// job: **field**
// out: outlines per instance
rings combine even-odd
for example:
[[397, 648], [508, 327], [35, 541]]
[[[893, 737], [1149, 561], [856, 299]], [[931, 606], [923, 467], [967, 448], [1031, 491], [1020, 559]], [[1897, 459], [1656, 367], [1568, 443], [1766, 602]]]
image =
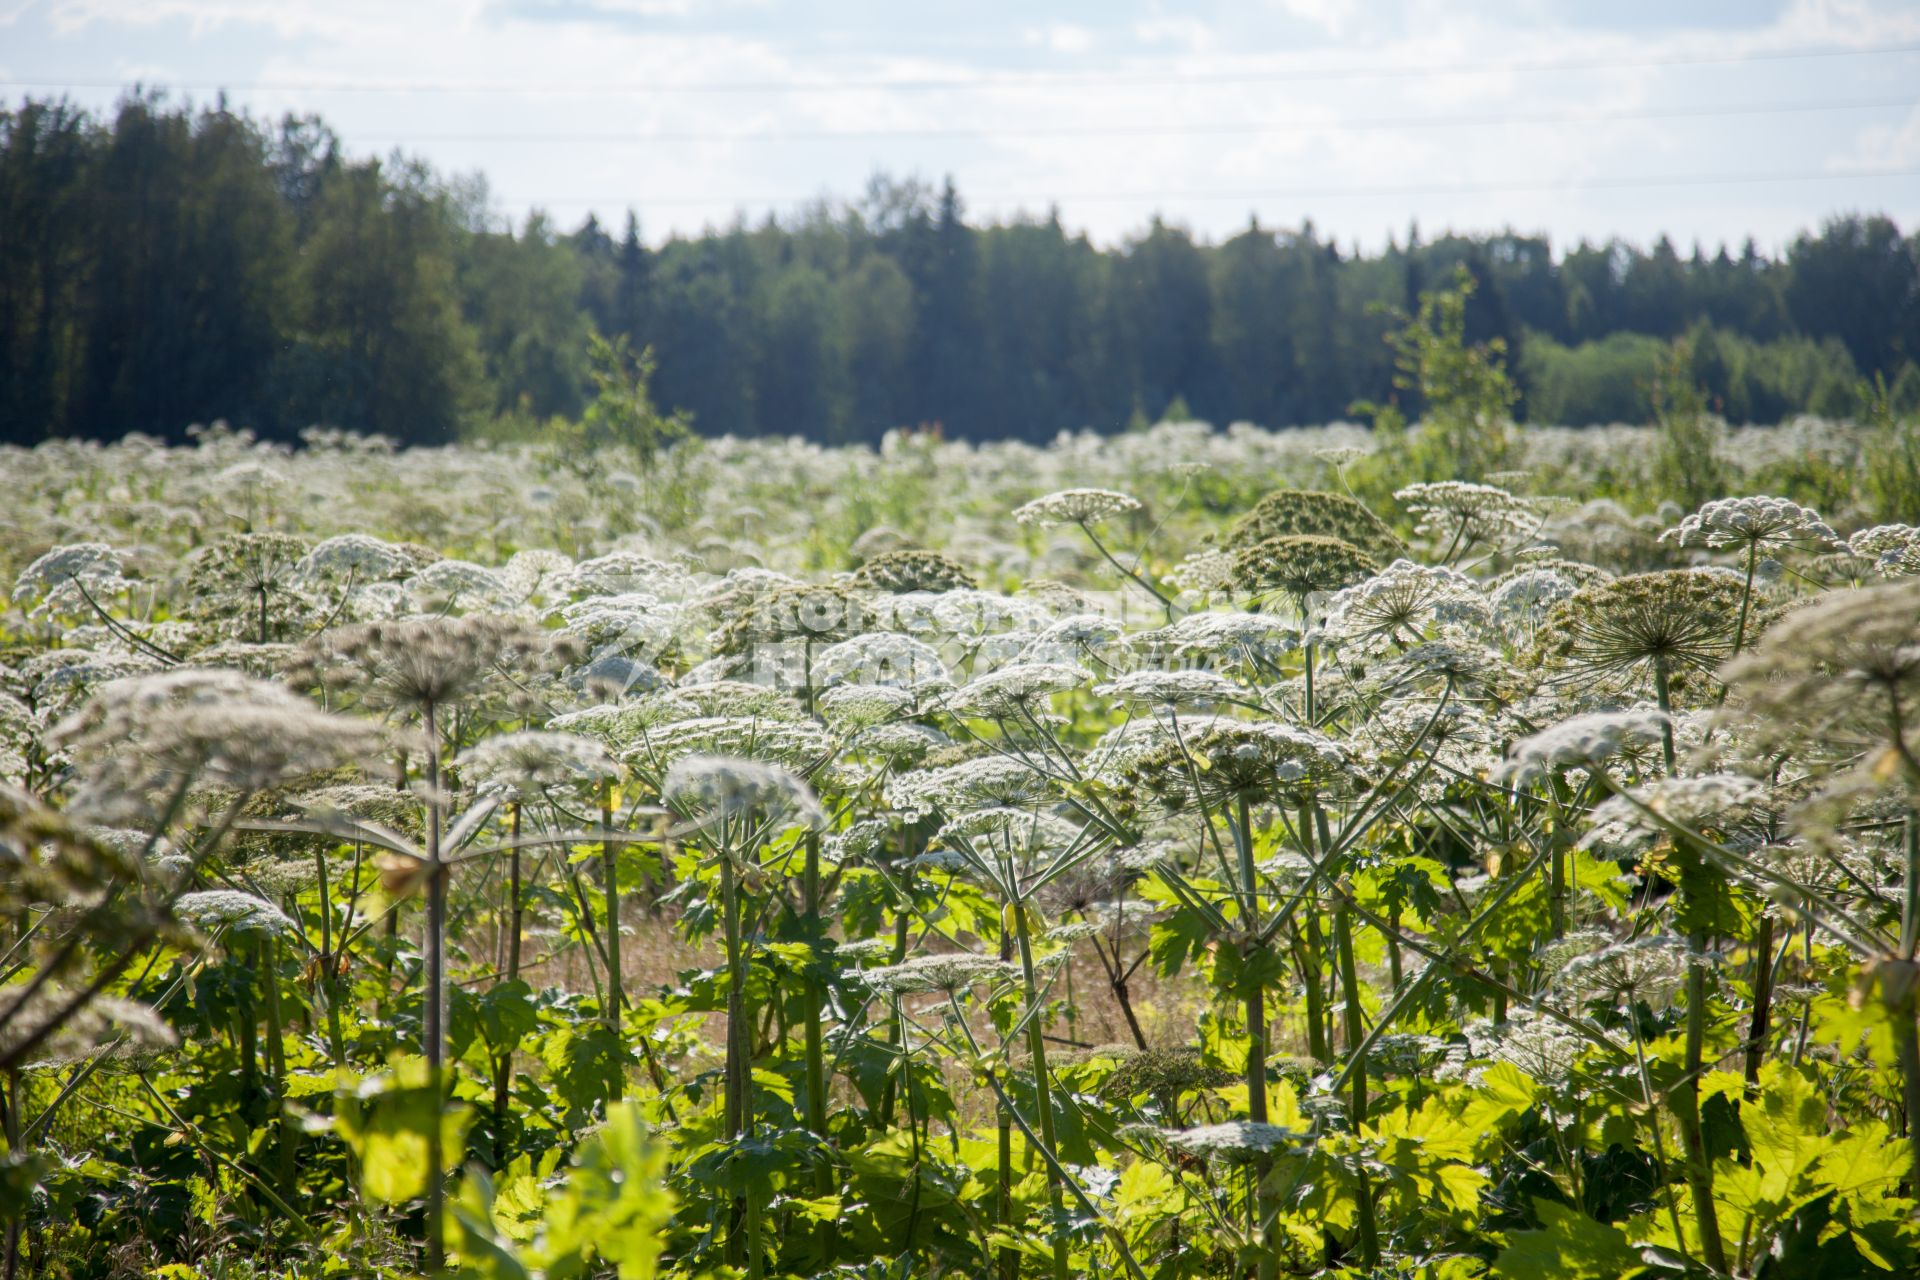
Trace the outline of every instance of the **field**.
[[727, 437], [635, 451], [510, 444], [424, 449], [317, 431], [296, 451], [218, 427], [175, 449], [141, 437], [0, 451], [0, 889], [5, 1276], [743, 1276], [1579, 1278], [1916, 1275], [1920, 1243], [1920, 427], [1891, 417], [1730, 430], [1695, 412], [1645, 428], [1335, 427], [1273, 433], [1181, 423], [1036, 447], [893, 433], [878, 450]]

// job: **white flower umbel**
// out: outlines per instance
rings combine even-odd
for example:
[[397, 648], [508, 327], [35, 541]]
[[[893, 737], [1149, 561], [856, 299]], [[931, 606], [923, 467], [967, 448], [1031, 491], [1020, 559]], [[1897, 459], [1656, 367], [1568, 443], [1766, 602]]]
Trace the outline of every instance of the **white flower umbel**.
[[1199, 669], [1171, 671], [1143, 670], [1130, 672], [1095, 687], [1094, 692], [1103, 696], [1158, 706], [1201, 704], [1247, 698], [1249, 692], [1217, 672]]
[[1646, 1003], [1657, 1009], [1672, 999], [1686, 982], [1689, 960], [1687, 948], [1674, 938], [1647, 937], [1629, 941], [1612, 943], [1597, 950], [1568, 958], [1551, 977], [1555, 985], [1585, 998]]
[[549, 731], [520, 731], [487, 738], [458, 754], [453, 763], [459, 774], [474, 786], [495, 788], [523, 797], [539, 796], [553, 790], [569, 790], [590, 787], [619, 775], [621, 766], [598, 740], [574, 734]]
[[1504, 544], [1528, 539], [1541, 527], [1541, 517], [1533, 506], [1504, 489], [1495, 486], [1458, 481], [1413, 484], [1397, 491], [1394, 496], [1417, 518], [1416, 533], [1427, 536], [1451, 550], [1476, 544]]
[[1142, 652], [1165, 652], [1194, 659], [1232, 660], [1252, 655], [1274, 658], [1298, 649], [1301, 642], [1300, 628], [1272, 615], [1240, 612], [1199, 612], [1187, 615], [1169, 626], [1133, 634], [1129, 643]]
[[1018, 523], [1049, 527], [1074, 524], [1083, 525], [1141, 509], [1142, 505], [1138, 500], [1117, 491], [1093, 488], [1079, 488], [1054, 492], [1016, 508], [1014, 514]]
[[1012, 664], [976, 678], [947, 697], [944, 704], [948, 710], [961, 715], [998, 719], [1044, 710], [1051, 696], [1081, 687], [1092, 678], [1086, 670], [1074, 664], [1025, 662]]
[[297, 931], [293, 921], [274, 905], [255, 895], [236, 890], [219, 889], [182, 894], [175, 904], [175, 914], [207, 932], [217, 931], [262, 937], [292, 937]]
[[1571, 597], [1579, 590], [1579, 583], [1551, 568], [1529, 568], [1510, 576], [1491, 591], [1491, 607], [1495, 620], [1504, 626], [1529, 629], [1538, 625], [1553, 604]]
[[1278, 1125], [1248, 1120], [1236, 1120], [1184, 1129], [1161, 1129], [1158, 1134], [1168, 1146], [1196, 1157], [1232, 1162], [1246, 1162], [1302, 1139], [1304, 1135]]
[[952, 687], [952, 678], [940, 654], [929, 644], [897, 632], [866, 632], [821, 649], [813, 656], [812, 677], [816, 689], [850, 683], [928, 692]]
[[1599, 764], [1636, 745], [1659, 741], [1669, 718], [1656, 709], [1642, 707], [1624, 711], [1591, 713], [1574, 717], [1515, 742], [1508, 758], [1496, 772], [1500, 781], [1521, 787], [1545, 776], [1570, 768]]
[[1383, 653], [1427, 638], [1483, 635], [1491, 620], [1489, 605], [1474, 582], [1451, 568], [1420, 566], [1401, 558], [1371, 578], [1333, 594], [1327, 605], [1322, 635], [1334, 644], [1368, 653]]
[[1512, 1064], [1541, 1084], [1551, 1086], [1563, 1085], [1570, 1077], [1573, 1066], [1587, 1046], [1587, 1041], [1559, 1022], [1531, 1010], [1521, 1009], [1507, 1022], [1496, 1027], [1486, 1025], [1468, 1026], [1466, 1033], [1474, 1055]]
[[348, 533], [327, 538], [317, 543], [297, 562], [294, 570], [296, 577], [311, 585], [351, 582], [361, 585], [385, 580], [417, 567], [416, 557], [403, 548], [363, 533]]
[[1096, 614], [1081, 613], [1064, 618], [1049, 625], [1025, 645], [1020, 656], [1023, 661], [1072, 663], [1083, 659], [1099, 657], [1126, 648], [1124, 629], [1117, 620]]
[[126, 586], [120, 554], [105, 543], [91, 542], [57, 546], [31, 562], [13, 583], [12, 598], [17, 604], [38, 601], [31, 616], [39, 617], [51, 612], [65, 614], [92, 612], [86, 601], [89, 597], [97, 604]]
[[836, 730], [848, 732], [896, 721], [912, 713], [916, 704], [915, 696], [906, 690], [881, 684], [840, 684], [825, 690], [817, 700], [822, 717]]
[[897, 776], [886, 785], [885, 798], [890, 806], [909, 815], [924, 817], [935, 813], [958, 814], [983, 806], [1017, 806], [1047, 797], [1049, 790], [1046, 779], [1018, 760], [995, 756], [986, 756], [943, 767], [911, 771]]
[[1042, 812], [1006, 807], [993, 807], [968, 812], [951, 819], [936, 832], [931, 843], [935, 846], [958, 846], [974, 851], [1005, 855], [1020, 860], [1044, 852], [1057, 853], [1074, 848], [1086, 837], [1086, 829], [1062, 818]]
[[1920, 528], [1903, 523], [1876, 526], [1856, 533], [1847, 541], [1848, 548], [1855, 555], [1873, 561], [1877, 572], [1887, 577], [1903, 577], [1920, 575]]
[[1592, 812], [1593, 829], [1580, 841], [1583, 848], [1600, 850], [1611, 856], [1623, 856], [1667, 833], [1658, 817], [1693, 831], [1709, 825], [1720, 828], [1739, 821], [1766, 799], [1766, 790], [1750, 778], [1738, 774], [1714, 773], [1696, 776], [1661, 778], [1605, 798]]
[[1711, 501], [1660, 535], [1662, 541], [1674, 541], [1677, 545], [1762, 552], [1770, 552], [1788, 548], [1817, 551], [1831, 550], [1845, 545], [1832, 528], [1812, 510], [1781, 497], [1752, 496]]
[[861, 971], [858, 979], [878, 994], [895, 995], [939, 992], [952, 995], [976, 986], [1018, 981], [1021, 976], [1019, 966], [985, 957], [958, 952], [957, 954], [919, 956], [900, 963]]
[[679, 760], [669, 769], [662, 784], [663, 798], [676, 808], [704, 818], [762, 818], [792, 826], [821, 826], [826, 815], [808, 785], [788, 769], [756, 760], [710, 755], [693, 755]]
[[286, 688], [231, 671], [186, 669], [113, 681], [101, 687], [85, 707], [55, 727], [50, 740], [73, 754], [83, 780], [73, 806], [102, 821], [145, 816], [160, 796], [189, 784], [249, 794], [372, 756], [383, 745], [383, 735], [373, 724], [326, 712]]

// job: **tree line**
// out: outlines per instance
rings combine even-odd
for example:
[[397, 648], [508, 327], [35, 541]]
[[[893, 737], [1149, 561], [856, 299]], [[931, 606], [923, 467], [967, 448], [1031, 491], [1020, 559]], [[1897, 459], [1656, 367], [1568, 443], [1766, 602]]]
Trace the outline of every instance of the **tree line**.
[[1050, 216], [970, 224], [954, 185], [876, 177], [861, 198], [648, 245], [633, 214], [616, 230], [591, 217], [569, 232], [537, 212], [516, 229], [499, 225], [482, 178], [441, 175], [416, 158], [352, 158], [318, 117], [263, 121], [219, 103], [202, 108], [139, 92], [103, 118], [63, 100], [27, 100], [0, 113], [0, 440], [113, 436], [136, 430], [176, 439], [189, 424], [223, 418], [279, 439], [320, 423], [435, 443], [470, 432], [536, 433], [554, 418], [577, 418], [595, 393], [594, 338], [653, 352], [653, 396], [708, 434], [798, 434], [825, 441], [873, 440], [891, 426], [935, 426], [961, 437], [1044, 439], [1065, 428], [1116, 430], [1171, 414], [1279, 426], [1342, 418], [1358, 400], [1420, 406], [1395, 386], [1390, 332], [1462, 266], [1473, 276], [1466, 336], [1505, 341], [1523, 419], [1572, 423], [1644, 419], [1647, 386], [1678, 340], [1710, 404], [1736, 422], [1852, 412], [1864, 381], [1884, 378], [1897, 405], [1920, 405], [1920, 239], [1881, 215], [1843, 215], [1799, 236], [1784, 252], [1582, 243], [1559, 254], [1547, 238], [1513, 233], [1423, 239], [1415, 227], [1373, 255], [1343, 249], [1313, 228], [1260, 225], [1213, 244], [1158, 218], [1117, 248], [1100, 248]]

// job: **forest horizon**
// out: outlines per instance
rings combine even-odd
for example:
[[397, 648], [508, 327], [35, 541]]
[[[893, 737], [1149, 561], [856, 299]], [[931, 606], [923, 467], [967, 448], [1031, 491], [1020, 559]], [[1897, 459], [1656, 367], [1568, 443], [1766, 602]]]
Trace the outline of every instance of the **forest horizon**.
[[107, 119], [60, 101], [24, 100], [0, 125], [0, 437], [20, 444], [63, 435], [107, 440], [134, 430], [179, 440], [189, 425], [224, 420], [282, 441], [322, 424], [426, 444], [479, 435], [527, 437], [581, 413], [593, 394], [588, 339], [597, 334], [654, 354], [653, 395], [707, 435], [797, 435], [828, 443], [873, 442], [892, 427], [936, 428], [955, 438], [1047, 440], [1063, 430], [1118, 431], [1169, 416], [1279, 427], [1351, 418], [1358, 402], [1419, 404], [1396, 390], [1388, 334], [1462, 267], [1473, 279], [1466, 336], [1500, 343], [1520, 391], [1519, 420], [1576, 425], [1646, 419], [1646, 390], [1676, 342], [1712, 408], [1733, 423], [1853, 414], [1876, 378], [1900, 406], [1920, 404], [1920, 234], [1876, 213], [1839, 213], [1771, 255], [1755, 246], [1553, 242], [1512, 229], [1422, 237], [1417, 224], [1370, 256], [1321, 238], [1310, 218], [1210, 242], [1159, 216], [1111, 249], [1049, 216], [974, 223], [956, 186], [877, 174], [860, 197], [647, 244], [636, 213], [615, 229], [592, 217], [565, 231], [537, 210], [518, 228], [500, 225], [481, 176], [441, 174], [417, 159], [353, 159], [318, 116], [263, 118], [133, 93]]

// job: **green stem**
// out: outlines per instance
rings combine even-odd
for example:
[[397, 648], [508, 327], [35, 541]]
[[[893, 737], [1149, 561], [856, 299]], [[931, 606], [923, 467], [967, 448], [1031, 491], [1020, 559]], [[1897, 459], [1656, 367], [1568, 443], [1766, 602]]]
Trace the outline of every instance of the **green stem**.
[[444, 1154], [439, 1116], [446, 1094], [443, 1077], [446, 1044], [445, 1023], [445, 946], [449, 870], [441, 856], [441, 802], [439, 796], [439, 743], [434, 705], [428, 704], [424, 709], [426, 793], [426, 859], [428, 867], [425, 936], [425, 967], [423, 1023], [424, 1054], [429, 1070], [429, 1082], [436, 1103], [434, 1122], [428, 1126], [428, 1158], [425, 1230], [428, 1272], [438, 1272], [444, 1265], [443, 1223], [445, 1190]]
[[[1055, 1149], [1054, 1125], [1043, 1023], [1039, 1007], [1039, 993], [1032, 956], [1030, 930], [1025, 903], [1016, 900], [1008, 905], [1015, 923], [1027, 1008], [1029, 1049], [1032, 1061], [1041, 1142], [1049, 1153]], [[1067, 1240], [1057, 1226], [1064, 1209], [1062, 1178], [1049, 1162], [1048, 1171], [1049, 1201], [1057, 1225], [1051, 1230], [1054, 1280], [1068, 1280]]]
[[294, 1154], [295, 1137], [285, 1111], [286, 1066], [278, 966], [279, 945], [276, 940], [268, 939], [260, 945], [261, 976], [264, 990], [267, 1025], [267, 1053], [270, 1079], [270, 1093], [275, 1111], [278, 1187], [284, 1197], [293, 1198], [295, 1185]]
[[[5, 1124], [8, 1154], [17, 1158], [23, 1154], [22, 1127], [20, 1123], [20, 1072], [16, 1069], [10, 1069], [5, 1072], [6, 1098]], [[14, 1217], [7, 1223], [5, 1241], [4, 1280], [16, 1280], [20, 1263], [22, 1223], [19, 1217]]]
[[[1310, 729], [1315, 726], [1317, 715], [1315, 688], [1315, 656], [1316, 644], [1308, 642], [1303, 647], [1304, 701], [1304, 719], [1306, 727]], [[1302, 612], [1303, 621], [1307, 621], [1305, 615], [1303, 603]]]
[[1656, 1174], [1665, 1193], [1665, 1201], [1670, 1225], [1682, 1256], [1690, 1264], [1691, 1258], [1677, 1208], [1677, 1200], [1670, 1178], [1655, 1096], [1646, 1062], [1640, 1030], [1637, 1019], [1630, 1019], [1635, 1061], [1641, 1085], [1651, 1138]]
[[1662, 713], [1662, 749], [1665, 772], [1670, 776], [1676, 772], [1677, 759], [1671, 711], [1670, 688], [1670, 678], [1665, 653], [1656, 653], [1653, 658], [1654, 681], [1658, 708]]
[[317, 876], [322, 937], [319, 986], [326, 1008], [328, 1044], [336, 1067], [344, 1067], [347, 1063], [340, 1015], [341, 991], [337, 977], [339, 962], [333, 953], [332, 917], [333, 905], [325, 851], [316, 851], [314, 858]]
[[1704, 960], [1707, 938], [1701, 931], [1691, 937], [1687, 994], [1688, 1004], [1686, 1029], [1684, 1075], [1675, 1092], [1672, 1104], [1682, 1134], [1687, 1178], [1692, 1194], [1696, 1226], [1700, 1235], [1703, 1259], [1710, 1270], [1723, 1275], [1727, 1273], [1726, 1257], [1714, 1203], [1712, 1171], [1699, 1112], [1699, 1078], [1703, 1061], [1707, 990]]
[[[997, 1123], [999, 1183], [996, 1192], [995, 1221], [1007, 1238], [1012, 1238], [1012, 1135], [1014, 1120], [1010, 1106], [1002, 1099], [998, 1110]], [[1010, 1245], [1002, 1245], [999, 1257], [1000, 1280], [1018, 1280], [1018, 1252]], [[999, 939], [999, 959], [1004, 963], [1011, 963], [1013, 942], [1011, 931], [1001, 928]]]
[[1114, 557], [1100, 540], [1084, 522], [1078, 522], [1083, 531], [1103, 557], [1116, 569], [1129, 579], [1152, 595], [1159, 603], [1167, 609], [1170, 619], [1175, 606], [1173, 601], [1136, 572], [1125, 567]]
[[1741, 604], [1739, 609], [1735, 643], [1732, 652], [1732, 656], [1738, 656], [1743, 650], [1745, 627], [1748, 619], [1758, 555], [1758, 543], [1749, 543]]
[[[1334, 939], [1342, 986], [1346, 1048], [1351, 1057], [1349, 1118], [1352, 1131], [1357, 1134], [1367, 1115], [1366, 1062], [1365, 1036], [1352, 940], [1351, 911], [1343, 897], [1336, 907], [1333, 922]], [[1370, 1182], [1363, 1168], [1356, 1173], [1359, 1235], [1364, 1265], [1371, 1270], [1379, 1265], [1379, 1245]]]
[[[625, 1053], [622, 1043], [622, 1014], [625, 1003], [624, 983], [621, 960], [621, 933], [617, 857], [618, 846], [610, 837], [603, 840], [601, 857], [604, 886], [605, 940], [608, 975], [608, 994], [605, 1019], [614, 1044], [615, 1067], [610, 1099], [618, 1102], [624, 1095]], [[601, 784], [601, 824], [603, 832], [611, 832], [613, 816], [612, 783], [609, 779]]]
[[[1328, 1037], [1323, 982], [1323, 943], [1319, 911], [1310, 903], [1305, 913], [1305, 964], [1302, 976], [1305, 990], [1306, 1016], [1310, 1057], [1323, 1066], [1330, 1064], [1332, 1056]], [[1310, 810], [1304, 805], [1300, 811], [1299, 834], [1310, 860], [1313, 856], [1314, 832]]]
[[[806, 1114], [808, 1127], [824, 1150], [830, 1147], [827, 1119], [827, 1076], [823, 1043], [824, 995], [818, 978], [810, 965], [803, 990], [806, 1009], [804, 1036], [807, 1099]], [[816, 945], [825, 934], [821, 913], [820, 839], [818, 833], [810, 831], [806, 836], [802, 880], [804, 925], [809, 942]], [[837, 1223], [822, 1223], [820, 1266], [830, 1267], [836, 1249]], [[831, 1163], [823, 1158], [815, 1185], [820, 1197], [832, 1196], [838, 1187]]]
[[1891, 1024], [1895, 1044], [1896, 1060], [1902, 1080], [1903, 1103], [1906, 1114], [1906, 1137], [1912, 1161], [1907, 1180], [1909, 1195], [1920, 1196], [1920, 1031], [1916, 1031], [1916, 1007], [1911, 990], [1904, 999], [1896, 1003]]
[[[1248, 1045], [1244, 1071], [1249, 1100], [1249, 1120], [1263, 1125], [1269, 1121], [1267, 1082], [1268, 1039], [1265, 1015], [1263, 981], [1255, 980], [1244, 991]], [[1255, 1207], [1256, 1229], [1263, 1243], [1258, 1263], [1259, 1280], [1273, 1280], [1278, 1273], [1277, 1240], [1268, 1224], [1278, 1210], [1267, 1183], [1272, 1161], [1269, 1153], [1260, 1151], [1251, 1169], [1255, 1188], [1250, 1200]], [[1259, 885], [1253, 859], [1248, 796], [1236, 796], [1234, 820], [1230, 823], [1241, 884], [1243, 928], [1250, 936], [1257, 911]], [[1248, 955], [1247, 970], [1257, 973], [1262, 969], [1255, 955]], [[1267, 948], [1256, 941], [1249, 944], [1258, 954]]]
[[[721, 859], [721, 889], [723, 904], [723, 922], [728, 970], [726, 1069], [724, 1076], [724, 1124], [728, 1140], [739, 1141], [748, 1129], [750, 1069], [747, 1059], [750, 1030], [745, 998], [746, 975], [742, 944], [738, 886], [730, 854], [723, 849]], [[725, 1251], [728, 1263], [737, 1266], [746, 1260], [743, 1255], [751, 1244], [752, 1227], [756, 1219], [745, 1197], [737, 1197], [734, 1203], [735, 1230], [729, 1234]], [[738, 1225], [747, 1223], [747, 1239], [743, 1237]]]
[[1753, 1004], [1745, 1060], [1745, 1078], [1749, 1086], [1757, 1086], [1759, 1069], [1766, 1053], [1773, 988], [1773, 919], [1763, 908], [1757, 930], [1755, 944], [1755, 966], [1753, 984]]
[[[518, 842], [522, 832], [522, 812], [520, 803], [510, 804], [510, 838], [508, 902], [506, 976], [508, 982], [517, 980], [521, 961], [521, 939], [523, 917], [521, 849]], [[513, 1046], [507, 1046], [496, 1056], [493, 1105], [494, 1117], [495, 1168], [504, 1168], [507, 1161], [505, 1129], [509, 1108], [513, 1076]]]

